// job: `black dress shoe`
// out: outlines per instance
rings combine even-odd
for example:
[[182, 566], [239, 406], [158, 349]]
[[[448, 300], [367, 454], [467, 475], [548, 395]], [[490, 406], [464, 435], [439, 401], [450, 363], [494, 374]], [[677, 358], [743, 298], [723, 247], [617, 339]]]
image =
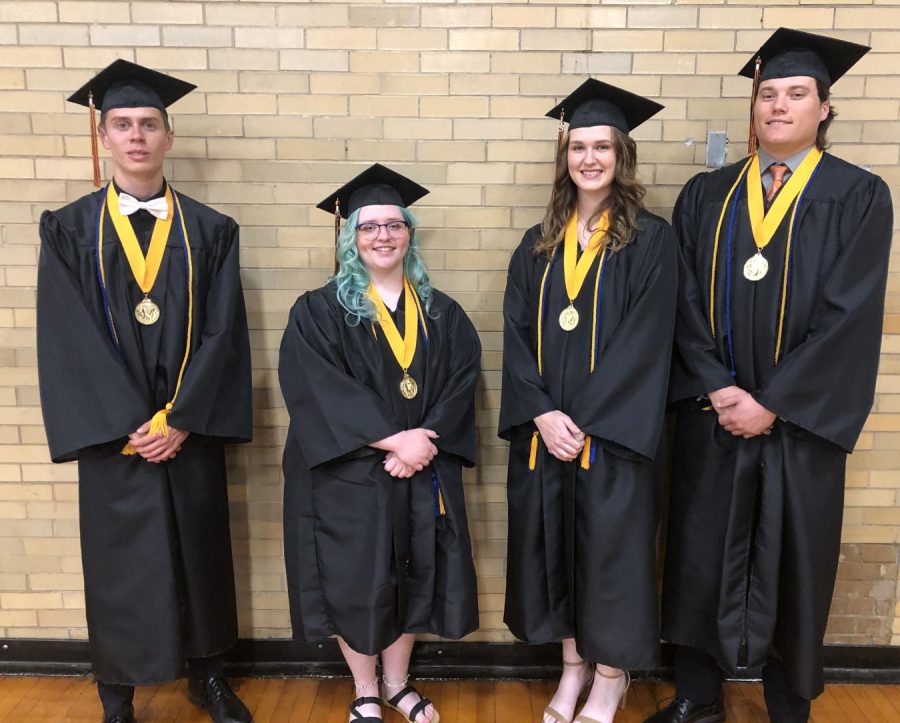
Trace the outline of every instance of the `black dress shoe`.
[[203, 679], [190, 678], [188, 686], [188, 697], [191, 702], [199, 707], [207, 709], [214, 723], [252, 723], [252, 715], [230, 687], [224, 677], [213, 676]]
[[111, 714], [104, 714], [104, 723], [136, 723], [136, 720], [134, 716], [133, 707], [129, 707], [127, 711], [121, 713]]
[[725, 714], [721, 696], [710, 704], [700, 705], [686, 699], [675, 697], [669, 705], [644, 721], [644, 723], [720, 723], [725, 720]]

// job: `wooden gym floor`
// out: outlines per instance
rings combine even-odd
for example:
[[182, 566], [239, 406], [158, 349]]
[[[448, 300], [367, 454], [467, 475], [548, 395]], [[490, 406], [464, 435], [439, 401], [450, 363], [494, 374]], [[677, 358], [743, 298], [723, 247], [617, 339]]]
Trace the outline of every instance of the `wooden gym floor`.
[[[553, 682], [487, 681], [424, 681], [417, 686], [435, 702], [443, 723], [531, 723], [540, 721], [541, 712], [555, 689]], [[232, 681], [253, 714], [255, 723], [346, 723], [352, 690], [348, 679], [253, 678]], [[101, 709], [91, 678], [0, 676], [0, 723], [100, 723]], [[815, 723], [893, 723], [900, 720], [900, 686], [864, 685], [829, 685], [823, 695], [813, 703], [811, 720]], [[208, 716], [190, 704], [185, 696], [185, 681], [137, 689], [135, 705], [138, 721], [207, 723]], [[760, 684], [734, 683], [725, 686], [728, 723], [767, 723]], [[615, 723], [639, 723], [656, 710], [658, 701], [666, 702], [673, 692], [672, 684], [637, 680], [629, 692], [626, 710], [618, 712]], [[402, 723], [403, 719], [395, 712], [385, 709], [385, 723]]]

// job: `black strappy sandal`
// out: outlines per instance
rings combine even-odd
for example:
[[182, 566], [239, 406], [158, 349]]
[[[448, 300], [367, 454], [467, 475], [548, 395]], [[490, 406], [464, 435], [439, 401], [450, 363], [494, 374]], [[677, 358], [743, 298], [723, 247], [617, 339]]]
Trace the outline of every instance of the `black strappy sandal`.
[[349, 711], [353, 719], [353, 723], [384, 723], [381, 717], [364, 716], [359, 712], [358, 708], [363, 705], [370, 704], [375, 704], [381, 706], [382, 701], [379, 697], [369, 696], [363, 696], [352, 701], [349, 707]]
[[[425, 710], [428, 706], [433, 704], [429, 699], [423, 696], [412, 686], [406, 685], [400, 692], [388, 700], [384, 701], [388, 706], [402, 715], [411, 723], [415, 723], [417, 716]], [[421, 699], [411, 708], [408, 716], [398, 707], [403, 698], [412, 693], [416, 695]], [[429, 723], [439, 723], [440, 719], [439, 713], [435, 710], [434, 715]]]

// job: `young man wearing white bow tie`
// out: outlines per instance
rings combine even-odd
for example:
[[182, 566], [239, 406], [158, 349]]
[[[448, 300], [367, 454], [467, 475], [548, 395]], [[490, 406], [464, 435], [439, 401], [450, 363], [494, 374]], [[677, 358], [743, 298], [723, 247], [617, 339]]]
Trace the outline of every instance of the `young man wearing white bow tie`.
[[101, 109], [98, 138], [111, 155], [114, 179], [105, 187], [41, 217], [37, 312], [39, 384], [48, 442], [53, 462], [78, 461], [81, 540], [87, 621], [93, 668], [107, 723], [134, 723], [133, 686], [165, 683], [189, 672], [189, 698], [207, 709], [215, 723], [249, 723], [251, 715], [222, 677], [223, 656], [238, 639], [224, 459], [224, 443], [249, 441], [251, 435], [250, 360], [247, 325], [239, 272], [237, 223], [175, 190], [163, 176], [163, 163], [175, 140], [165, 108], [195, 86], [119, 59], [69, 98], [90, 108], [93, 137], [94, 103]]

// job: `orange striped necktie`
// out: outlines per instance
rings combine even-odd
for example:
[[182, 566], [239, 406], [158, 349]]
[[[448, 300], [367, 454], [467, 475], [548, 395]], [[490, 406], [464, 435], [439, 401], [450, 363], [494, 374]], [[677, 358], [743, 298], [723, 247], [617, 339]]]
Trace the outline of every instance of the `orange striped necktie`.
[[784, 176], [788, 170], [788, 166], [782, 163], [772, 163], [768, 169], [772, 176], [772, 184], [767, 193], [766, 198], [767, 203], [771, 203], [774, 199], [780, 189], [784, 184]]

